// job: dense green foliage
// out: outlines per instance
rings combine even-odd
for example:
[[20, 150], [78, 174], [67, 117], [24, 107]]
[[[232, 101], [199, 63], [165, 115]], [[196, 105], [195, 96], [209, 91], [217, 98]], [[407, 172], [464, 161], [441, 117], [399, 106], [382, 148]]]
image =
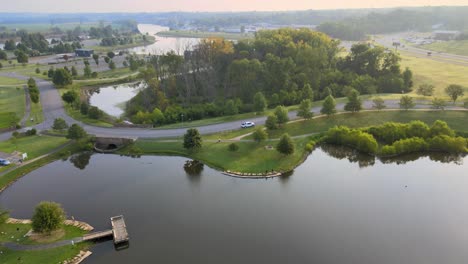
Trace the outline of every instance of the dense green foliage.
[[40, 202], [37, 206], [33, 215], [32, 220], [32, 227], [35, 232], [48, 233], [57, 229], [61, 227], [65, 218], [65, 213], [61, 205], [53, 202]]
[[[343, 126], [331, 128], [326, 134], [324, 142], [334, 144], [350, 146], [360, 151], [367, 153], [384, 156], [391, 156], [416, 152], [429, 151], [441, 151], [451, 153], [463, 153], [467, 152], [467, 139], [455, 135], [454, 131], [448, 127], [446, 122], [436, 120], [431, 127], [420, 121], [413, 121], [406, 124], [390, 122], [385, 123], [379, 126], [375, 126], [363, 129], [351, 129]], [[380, 150], [378, 142], [382, 144]]]
[[37, 86], [36, 82], [33, 78], [29, 78], [28, 81], [28, 89], [31, 101], [31, 102], [36, 103], [40, 102], [39, 101], [40, 96], [40, 92]]
[[252, 134], [255, 141], [260, 142], [266, 140], [268, 137], [268, 133], [262, 128], [257, 128]]
[[[126, 114], [130, 118], [141, 112], [151, 113], [157, 107], [165, 116], [164, 123], [180, 122], [182, 114], [186, 120], [191, 120], [250, 112], [259, 112], [267, 106], [273, 108], [279, 105], [287, 106], [297, 104], [305, 99], [320, 100], [330, 95], [335, 97], [346, 96], [355, 88], [360, 94], [381, 93], [398, 93], [411, 91], [412, 83], [412, 74], [409, 70], [401, 71], [399, 63], [399, 56], [380, 47], [372, 47], [366, 44], [355, 44], [349, 55], [343, 58], [337, 55], [340, 50], [338, 41], [333, 40], [324, 34], [306, 29], [281, 29], [260, 31], [253, 40], [243, 40], [236, 43], [216, 38], [203, 40], [192, 50], [185, 51], [183, 57], [172, 52], [166, 54], [150, 56], [147, 67], [140, 73], [148, 86], [127, 103]], [[132, 57], [129, 56], [130, 67]]]
[[311, 112], [311, 110], [312, 102], [309, 100], [311, 99], [305, 99], [301, 101], [297, 114], [297, 116], [301, 117], [305, 119], [309, 119], [313, 117], [313, 112]]
[[72, 84], [73, 82], [72, 76], [70, 72], [64, 69], [56, 69], [53, 75], [53, 76], [52, 80], [55, 85], [63, 86]]
[[325, 98], [321, 111], [320, 109], [320, 111], [321, 113], [329, 116], [335, 114], [336, 112], [336, 103], [334, 98], [330, 95]]
[[295, 149], [294, 143], [293, 142], [291, 138], [288, 134], [284, 134], [280, 139], [276, 147], [277, 151], [285, 155], [290, 155], [294, 153]]
[[183, 147], [186, 149], [191, 150], [196, 150], [202, 147], [202, 139], [200, 134], [198, 130], [196, 129], [188, 129], [186, 133], [184, 135]]
[[360, 98], [359, 97], [359, 92], [353, 89], [348, 97], [348, 101], [345, 105], [344, 110], [346, 111], [355, 112], [359, 112], [362, 108], [362, 103]]
[[68, 128], [69, 127], [65, 120], [61, 118], [56, 118], [54, 121], [52, 128], [55, 130], [64, 130]]
[[82, 139], [87, 137], [88, 136], [86, 132], [82, 127], [77, 124], [73, 124], [69, 127], [67, 137], [69, 139]]

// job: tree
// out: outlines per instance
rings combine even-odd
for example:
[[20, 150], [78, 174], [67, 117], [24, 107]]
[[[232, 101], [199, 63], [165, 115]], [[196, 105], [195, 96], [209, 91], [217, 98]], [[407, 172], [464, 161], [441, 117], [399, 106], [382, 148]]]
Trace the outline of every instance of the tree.
[[382, 98], [378, 97], [371, 100], [373, 101], [373, 105], [372, 107], [378, 110], [381, 110], [385, 108], [386, 107], [385, 102]]
[[38, 68], [35, 69], [36, 74], [40, 74], [41, 72], [42, 71]]
[[265, 125], [267, 129], [272, 130], [277, 129], [278, 127], [278, 121], [276, 116], [274, 115], [269, 115], [266, 120]]
[[268, 133], [262, 128], [258, 128], [254, 131], [253, 136], [254, 140], [258, 142], [260, 142], [267, 139], [268, 137]]
[[111, 51], [110, 50], [107, 54], [107, 56], [111, 59], [113, 59], [115, 57], [115, 53]]
[[57, 69], [55, 72], [53, 77], [52, 80], [55, 85], [63, 86], [72, 84], [74, 82], [70, 73], [64, 69]]
[[19, 49], [16, 53], [16, 55], [18, 63], [28, 63], [29, 58], [27, 54], [24, 52], [20, 50]]
[[63, 130], [68, 128], [69, 127], [65, 120], [61, 118], [56, 118], [54, 121], [52, 128], [55, 130]]
[[238, 150], [239, 148], [238, 144], [234, 143], [232, 143], [228, 145], [228, 147], [229, 151], [230, 151], [234, 152]]
[[34, 214], [32, 218], [32, 227], [35, 232], [45, 233], [49, 233], [60, 228], [65, 220], [65, 213], [63, 209], [60, 204], [52, 202], [43, 201], [36, 206]]
[[88, 115], [89, 109], [89, 104], [86, 102], [82, 102], [80, 105], [80, 113], [83, 115]]
[[0, 60], [7, 60], [7, 53], [5, 51], [1, 50], [0, 51]]
[[90, 118], [98, 120], [99, 119], [103, 116], [103, 113], [98, 107], [94, 106], [90, 106], [88, 111], [88, 115]]
[[283, 106], [277, 106], [274, 111], [274, 115], [276, 116], [278, 125], [282, 125], [288, 122], [289, 120], [288, 114], [288, 110]]
[[413, 98], [409, 96], [402, 96], [399, 103], [401, 109], [405, 109], [406, 110], [413, 108], [414, 108], [415, 104], [413, 101]]
[[310, 99], [305, 99], [301, 101], [298, 112], [297, 111], [297, 116], [301, 117], [305, 119], [309, 119], [313, 117], [313, 113], [311, 111], [312, 103]]
[[419, 95], [428, 96], [432, 96], [435, 88], [435, 86], [430, 84], [421, 84], [418, 88], [416, 92]]
[[110, 62], [110, 58], [106, 56], [105, 58], [104, 56], [104, 60], [107, 64], [108, 63]]
[[82, 75], [86, 78], [90, 78], [92, 74], [92, 71], [90, 66], [89, 65], [85, 65], [84, 70], [84, 75]]
[[412, 79], [413, 75], [411, 70], [407, 67], [403, 73], [403, 80], [404, 84], [405, 92], [410, 92], [412, 89], [413, 85], [413, 81]]
[[96, 65], [99, 65], [99, 55], [95, 54], [92, 55], [92, 56], [94, 60]]
[[444, 110], [446, 106], [446, 105], [445, 101], [441, 98], [435, 97], [434, 99], [433, 97], [432, 104], [432, 108], [435, 109], [439, 109]]
[[110, 60], [108, 65], [111, 70], [114, 70], [116, 67], [115, 62], [114, 64], [113, 60]]
[[47, 75], [49, 78], [53, 78], [53, 77], [55, 73], [55, 71], [53, 67], [50, 67], [48, 71]]
[[87, 133], [86, 132], [82, 127], [77, 124], [73, 124], [68, 130], [67, 138], [70, 139], [82, 139], [87, 137]]
[[234, 101], [235, 100], [230, 99], [226, 101], [225, 110], [225, 114], [228, 115], [234, 115], [238, 114], [238, 108]]
[[202, 139], [200, 134], [198, 130], [193, 128], [192, 129], [188, 129], [186, 133], [184, 134], [184, 138], [183, 147], [189, 150], [194, 150], [198, 149], [202, 147]]
[[288, 134], [284, 134], [280, 139], [279, 143], [278, 143], [276, 148], [278, 152], [287, 155], [293, 154], [295, 150], [294, 144], [293, 144], [292, 140]]
[[446, 91], [447, 95], [449, 95], [453, 102], [453, 103], [460, 97], [464, 95], [463, 88], [461, 85], [451, 84], [445, 89], [445, 93]]
[[77, 101], [79, 97], [78, 93], [75, 90], [71, 90], [66, 92], [62, 95], [62, 98], [66, 103], [71, 104]]
[[79, 76], [78, 75], [78, 74], [77, 70], [75, 66], [72, 66], [71, 69], [71, 73], [73, 77]]
[[321, 110], [320, 112], [329, 116], [335, 114], [336, 112], [336, 103], [334, 98], [330, 95], [328, 95], [325, 99]]
[[262, 112], [266, 109], [267, 103], [266, 99], [262, 92], [257, 92], [254, 96], [253, 101], [254, 99], [254, 111], [258, 112]]
[[361, 110], [362, 108], [362, 103], [359, 97], [359, 93], [357, 90], [353, 89], [348, 97], [348, 101], [345, 106], [344, 109], [347, 111], [353, 112], [357, 112]]

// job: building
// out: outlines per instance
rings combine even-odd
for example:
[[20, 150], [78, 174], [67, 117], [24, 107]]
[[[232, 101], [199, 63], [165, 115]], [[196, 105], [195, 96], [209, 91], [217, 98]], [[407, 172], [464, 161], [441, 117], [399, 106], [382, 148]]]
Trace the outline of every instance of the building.
[[95, 50], [89, 49], [76, 49], [75, 51], [75, 55], [78, 57], [89, 57], [93, 55], [94, 51]]
[[461, 34], [460, 31], [456, 31], [440, 30], [436, 30], [438, 31], [434, 31], [433, 34], [434, 39], [439, 40], [445, 40], [443, 41], [453, 40], [455, 39]]

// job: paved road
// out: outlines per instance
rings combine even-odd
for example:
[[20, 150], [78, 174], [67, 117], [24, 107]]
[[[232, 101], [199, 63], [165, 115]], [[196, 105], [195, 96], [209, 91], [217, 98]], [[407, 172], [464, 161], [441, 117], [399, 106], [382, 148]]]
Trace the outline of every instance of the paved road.
[[[445, 62], [458, 65], [468, 66], [468, 56], [459, 55], [447, 53], [437, 52], [432, 51], [408, 45], [405, 45], [405, 47], [399, 49], [406, 52], [407, 52], [416, 57], [431, 59], [437, 61]], [[392, 45], [394, 41], [400, 41], [411, 35], [413, 33], [397, 33], [393, 34], [385, 35], [379, 37], [374, 40], [378, 43], [390, 49], [394, 49], [393, 45]], [[432, 56], [428, 56], [427, 52], [432, 52]]]
[[[44, 117], [45, 121], [33, 127], [39, 130], [45, 130], [50, 129], [53, 124], [55, 118], [63, 118], [67, 123], [71, 124], [76, 123], [82, 126], [89, 133], [97, 136], [120, 137], [151, 138], [162, 138], [182, 136], [186, 132], [186, 128], [172, 129], [156, 129], [134, 128], [106, 128], [87, 125], [73, 119], [67, 115], [64, 109], [62, 101], [58, 91], [51, 82], [40, 79], [36, 79], [40, 92], [41, 100], [43, 108]], [[207, 134], [232, 130], [239, 129], [241, 121], [234, 121], [216, 124], [197, 127], [201, 134]], [[387, 100], [385, 103], [388, 109], [399, 109], [398, 100]], [[425, 101], [416, 101], [416, 109], [426, 109], [430, 108]], [[248, 120], [260, 125], [265, 123], [266, 117], [262, 117], [252, 118]], [[20, 79], [25, 79], [29, 78], [15, 73], [7, 73], [8, 76]], [[0, 141], [6, 140], [11, 137], [11, 132], [0, 134]], [[363, 102], [363, 109], [372, 109], [372, 102], [367, 100]], [[295, 111], [290, 111], [289, 115], [290, 121], [298, 118]], [[452, 106], [448, 106], [447, 110], [462, 110], [462, 107]], [[340, 102], [337, 106], [337, 110], [343, 110], [345, 104]], [[315, 114], [319, 114], [320, 107], [316, 107], [311, 110]]]

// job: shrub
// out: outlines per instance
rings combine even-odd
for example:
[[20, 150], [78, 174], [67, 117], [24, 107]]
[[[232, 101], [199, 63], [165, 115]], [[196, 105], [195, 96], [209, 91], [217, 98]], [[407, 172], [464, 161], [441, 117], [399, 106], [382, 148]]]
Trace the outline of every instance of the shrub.
[[68, 128], [68, 124], [66, 123], [64, 119], [60, 118], [56, 118], [54, 121], [52, 128], [55, 130], [63, 130]]
[[228, 147], [229, 151], [230, 151], [234, 152], [238, 150], [239, 148], [238, 144], [234, 143], [232, 143], [228, 145]]
[[49, 233], [60, 228], [63, 223], [65, 219], [65, 213], [63, 209], [60, 204], [52, 202], [41, 202], [35, 209], [34, 214], [32, 218], [32, 227], [35, 232], [39, 232], [44, 233], [44, 232]]
[[278, 128], [278, 121], [276, 116], [275, 115], [271, 115], [267, 117], [265, 124], [266, 128], [270, 130], [273, 130]]
[[363, 152], [373, 154], [377, 152], [378, 144], [376, 140], [371, 134], [364, 132], [360, 130], [350, 129], [347, 127], [339, 126], [341, 127], [336, 127], [329, 129], [325, 136], [325, 141], [326, 143], [350, 146], [358, 150]]
[[442, 135], [434, 137], [433, 138], [429, 140], [429, 146], [430, 150], [437, 151], [443, 151], [453, 153], [462, 153], [466, 152], [467, 142], [465, 138], [459, 137], [453, 137], [445, 135]]
[[278, 143], [276, 148], [278, 152], [287, 155], [293, 154], [295, 150], [294, 144], [293, 144], [292, 140], [288, 134], [284, 134], [280, 139], [279, 143]]
[[95, 119], [100, 119], [103, 115], [103, 113], [98, 107], [92, 106], [89, 107], [88, 115], [90, 118]]

